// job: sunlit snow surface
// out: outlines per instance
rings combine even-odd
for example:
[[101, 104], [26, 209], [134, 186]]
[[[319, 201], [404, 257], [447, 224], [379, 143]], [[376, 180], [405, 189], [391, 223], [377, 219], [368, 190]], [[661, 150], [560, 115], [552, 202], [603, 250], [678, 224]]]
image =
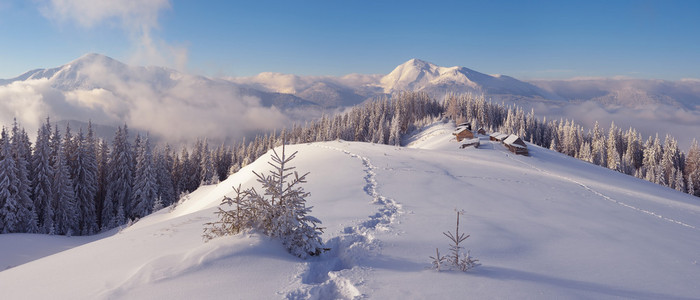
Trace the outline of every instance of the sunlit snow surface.
[[[204, 244], [201, 237], [203, 223], [214, 220], [214, 213], [223, 196], [232, 194], [231, 186], [256, 184], [251, 172], [268, 170], [267, 155], [218, 185], [202, 187], [174, 210], [165, 209], [145, 218], [130, 227], [94, 237], [60, 237], [20, 234], [0, 235], [0, 289], [3, 299], [338, 299], [364, 298], [381, 299], [448, 299], [471, 298], [529, 299], [612, 298], [656, 299], [692, 299], [700, 296], [700, 199], [580, 161], [529, 144], [530, 157], [514, 156], [501, 145], [482, 137], [480, 148], [458, 149], [458, 144], [451, 140], [452, 125], [436, 124], [411, 137], [404, 148], [339, 141], [289, 146], [286, 151], [300, 151], [293, 163], [300, 172], [311, 172], [304, 188], [311, 193], [307, 203], [314, 206], [312, 214], [322, 220], [326, 229], [323, 237], [332, 250], [319, 257], [304, 261], [288, 254], [278, 242], [255, 234], [219, 238]], [[483, 265], [466, 272], [429, 270], [430, 258], [438, 246], [443, 254], [448, 252], [448, 240], [441, 232], [455, 230], [455, 209], [464, 210], [459, 230], [471, 235], [464, 244]]]

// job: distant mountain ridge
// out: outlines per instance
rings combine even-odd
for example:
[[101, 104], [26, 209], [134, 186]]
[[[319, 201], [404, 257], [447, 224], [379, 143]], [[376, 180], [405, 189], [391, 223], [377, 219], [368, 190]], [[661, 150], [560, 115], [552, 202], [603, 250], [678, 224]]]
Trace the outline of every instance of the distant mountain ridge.
[[[653, 104], [671, 105], [676, 107], [693, 110], [700, 110], [700, 81], [689, 80], [674, 82], [659, 80], [617, 79], [543, 80], [522, 81], [505, 75], [489, 75], [461, 66], [443, 67], [416, 58], [406, 61], [387, 74], [350, 74], [342, 77], [326, 76], [310, 76], [265, 72], [249, 77], [238, 77], [218, 79], [186, 74], [163, 67], [142, 67], [130, 66], [104, 55], [89, 53], [61, 67], [45, 69], [35, 69], [11, 79], [0, 80], [0, 86], [14, 82], [39, 79], [50, 79], [52, 87], [65, 91], [100, 88], [113, 91], [115, 82], [138, 82], [150, 85], [157, 91], [171, 88], [184, 78], [197, 81], [202, 87], [215, 86], [239, 90], [246, 94], [260, 98], [265, 105], [286, 108], [316, 106], [324, 108], [333, 108], [351, 106], [369, 99], [402, 91], [423, 91], [439, 98], [448, 93], [470, 93], [483, 94], [495, 99], [506, 98], [565, 101], [594, 101], [604, 105], [618, 105], [628, 107], [635, 107]], [[94, 76], [95, 72], [106, 76]]]
[[596, 120], [608, 125], [613, 120], [621, 126], [648, 127], [644, 134], [653, 134], [666, 127], [677, 136], [700, 127], [700, 80], [671, 81], [627, 79], [536, 80], [524, 81], [505, 75], [489, 75], [462, 66], [444, 67], [415, 58], [402, 63], [386, 74], [351, 74], [343, 76], [305, 76], [268, 72], [248, 77], [213, 78], [188, 74], [168, 68], [153, 66], [132, 66], [100, 54], [90, 53], [59, 67], [32, 70], [11, 79], [0, 79], [0, 121], [9, 125], [15, 117], [29, 129], [35, 129], [47, 115], [54, 121], [77, 120], [112, 126], [128, 123], [136, 129], [169, 139], [190, 140], [205, 133], [224, 140], [270, 131], [319, 117], [367, 101], [403, 91], [422, 91], [441, 101], [448, 93], [473, 93], [494, 101], [518, 105], [541, 116], [575, 119], [590, 127]]

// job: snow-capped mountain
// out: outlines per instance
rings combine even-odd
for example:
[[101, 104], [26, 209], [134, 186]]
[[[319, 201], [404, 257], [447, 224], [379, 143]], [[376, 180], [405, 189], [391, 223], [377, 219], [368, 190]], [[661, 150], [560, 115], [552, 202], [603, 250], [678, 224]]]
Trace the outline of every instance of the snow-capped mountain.
[[[479, 148], [460, 149], [452, 139], [453, 124], [436, 123], [407, 139], [408, 147], [337, 141], [288, 146], [287, 151], [298, 151], [297, 158], [290, 163], [301, 172], [310, 172], [304, 185], [312, 215], [323, 221], [325, 243], [331, 250], [318, 257], [302, 260], [288, 253], [281, 242], [250, 232], [203, 242], [201, 235], [205, 223], [216, 220], [215, 212], [223, 197], [234, 195], [232, 186], [257, 187], [256, 176], [250, 171], [267, 172], [269, 155], [265, 155], [217, 185], [202, 186], [174, 208], [166, 208], [125, 227], [87, 238], [30, 234], [0, 234], [0, 283], [3, 299], [229, 299], [463, 299], [693, 299], [700, 295], [700, 237], [700, 203], [695, 197], [529, 144], [529, 156], [515, 156], [501, 144], [482, 136]], [[442, 232], [455, 233], [456, 210], [462, 210], [459, 232], [470, 235], [462, 245], [482, 265], [465, 273], [455, 270], [431, 271], [429, 256], [449, 255], [449, 241]]]
[[432, 94], [461, 93], [469, 92], [494, 96], [501, 95], [508, 95], [555, 100], [555, 96], [531, 84], [503, 75], [488, 75], [463, 67], [442, 67], [417, 59], [412, 59], [395, 68], [392, 72], [381, 78], [380, 85], [386, 93], [390, 93], [403, 90], [418, 91], [425, 91]]

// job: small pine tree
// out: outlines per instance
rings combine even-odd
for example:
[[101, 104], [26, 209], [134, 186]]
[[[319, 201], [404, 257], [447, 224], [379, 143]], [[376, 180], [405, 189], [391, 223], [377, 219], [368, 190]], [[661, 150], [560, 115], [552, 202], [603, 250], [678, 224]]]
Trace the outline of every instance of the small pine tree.
[[240, 186], [234, 189], [236, 194], [235, 198], [224, 197], [221, 205], [236, 205], [234, 210], [225, 210], [220, 207], [217, 213], [220, 220], [206, 224], [203, 236], [206, 241], [219, 236], [234, 235], [245, 230], [256, 230], [266, 235], [280, 239], [290, 253], [302, 258], [309, 256], [318, 255], [325, 250], [321, 238], [322, 228], [316, 226], [322, 222], [313, 216], [308, 215], [313, 207], [306, 207], [304, 199], [310, 195], [298, 185], [306, 182], [307, 173], [301, 176], [288, 165], [291, 160], [295, 158], [297, 151], [287, 157], [283, 144], [281, 156], [274, 149], [270, 164], [275, 168], [267, 176], [254, 172], [266, 193], [261, 195], [253, 187], [242, 191]]
[[460, 215], [464, 213], [463, 211], [457, 211], [457, 217], [456, 230], [454, 234], [449, 231], [443, 233], [452, 243], [450, 246], [450, 255], [441, 257], [437, 248], [436, 249], [436, 257], [430, 256], [432, 260], [432, 267], [439, 271], [443, 263], [446, 262], [450, 264], [450, 266], [456, 268], [461, 271], [467, 271], [475, 267], [479, 266], [478, 259], [476, 259], [471, 256], [469, 251], [465, 254], [461, 253], [463, 248], [460, 244], [466, 240], [471, 235], [459, 234], [459, 221]]
[[447, 258], [448, 257], [442, 256], [440, 255], [439, 250], [440, 249], [436, 248], [436, 256], [434, 257], [432, 256], [428, 257], [432, 259], [432, 268], [438, 270], [436, 271], [440, 271], [443, 264], [446, 262]]

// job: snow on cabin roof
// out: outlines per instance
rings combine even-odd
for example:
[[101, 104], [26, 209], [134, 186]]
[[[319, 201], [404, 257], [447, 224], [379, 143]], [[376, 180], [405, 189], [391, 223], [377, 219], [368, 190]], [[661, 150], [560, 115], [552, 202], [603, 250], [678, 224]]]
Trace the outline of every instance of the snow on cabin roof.
[[495, 138], [502, 141], [503, 140], [505, 139], [510, 135], [506, 134], [500, 134], [496, 136], [495, 137]]
[[461, 126], [459, 127], [457, 127], [454, 132], [456, 133], [461, 132], [465, 130], [468, 130], [468, 128]]
[[502, 134], [503, 133], [497, 132], [493, 132], [495, 133], [490, 134], [490, 136], [495, 138], [496, 137]]
[[[519, 144], [522, 143], [524, 144], [517, 135], [509, 135], [503, 142], [506, 144], [516, 147], [522, 148], [526, 148], [526, 146]], [[519, 141], [521, 143], [515, 143], [517, 142], [515, 141]]]

